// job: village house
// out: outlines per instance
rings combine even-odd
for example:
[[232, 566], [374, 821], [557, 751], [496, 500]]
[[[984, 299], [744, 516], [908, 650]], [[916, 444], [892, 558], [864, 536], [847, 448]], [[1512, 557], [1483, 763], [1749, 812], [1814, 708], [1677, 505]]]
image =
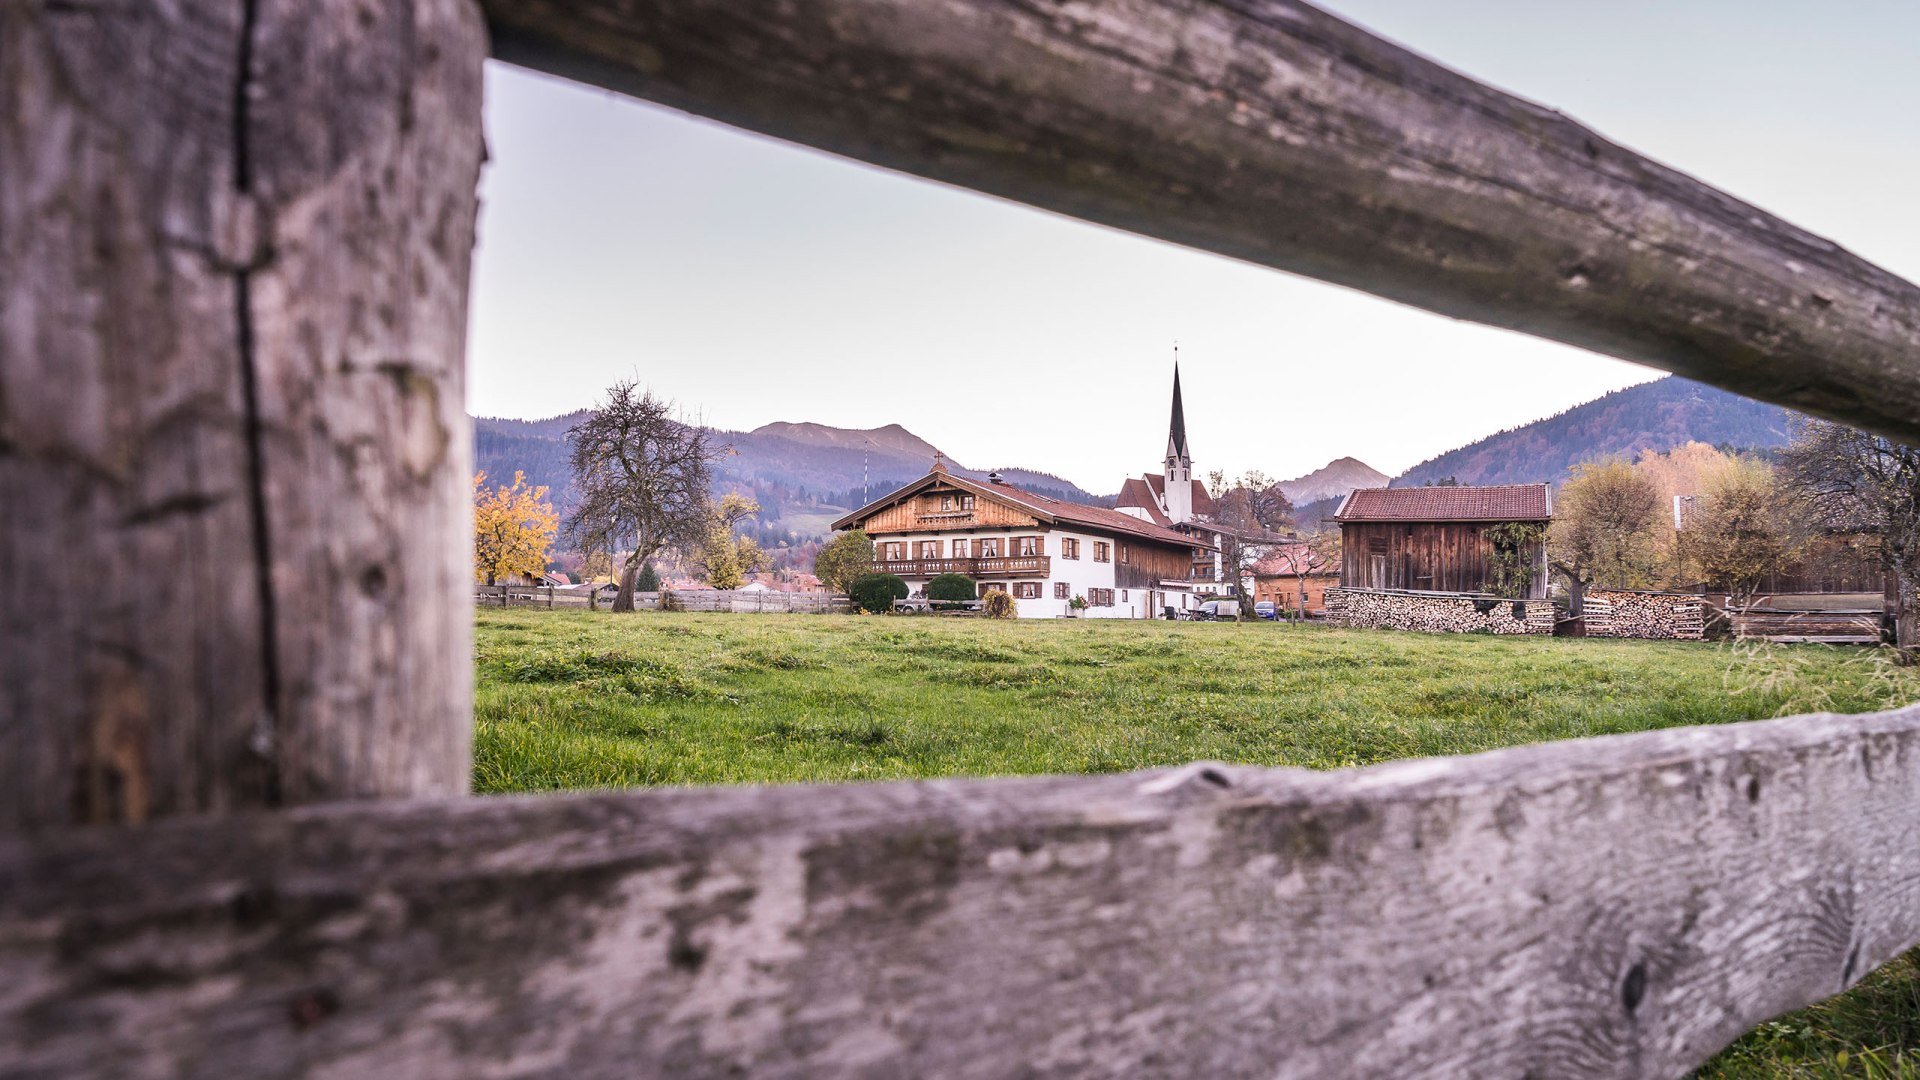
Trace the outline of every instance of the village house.
[[1549, 579], [1543, 531], [1551, 516], [1551, 493], [1546, 484], [1488, 485], [1357, 489], [1346, 496], [1333, 518], [1341, 526], [1343, 555], [1339, 583], [1345, 589], [1480, 593], [1486, 588], [1494, 545], [1492, 527], [1512, 523], [1539, 527], [1540, 538], [1525, 544], [1524, 559], [1536, 569], [1523, 599], [1546, 599]]
[[1340, 579], [1340, 560], [1337, 552], [1330, 555], [1315, 549], [1310, 541], [1298, 540], [1276, 545], [1265, 553], [1253, 566], [1253, 600], [1273, 602], [1280, 611], [1298, 611], [1308, 614], [1322, 614], [1326, 609], [1326, 590], [1338, 587]]
[[875, 570], [900, 576], [918, 596], [933, 577], [954, 572], [975, 580], [980, 593], [1001, 590], [1013, 596], [1019, 617], [1066, 617], [1073, 597], [1085, 598], [1084, 617], [1148, 619], [1198, 606], [1189, 576], [1196, 559], [1195, 540], [1186, 534], [1109, 509], [1067, 502], [1015, 488], [994, 476], [985, 484], [952, 474], [937, 458], [929, 474], [833, 522], [834, 530], [861, 529], [874, 539]]

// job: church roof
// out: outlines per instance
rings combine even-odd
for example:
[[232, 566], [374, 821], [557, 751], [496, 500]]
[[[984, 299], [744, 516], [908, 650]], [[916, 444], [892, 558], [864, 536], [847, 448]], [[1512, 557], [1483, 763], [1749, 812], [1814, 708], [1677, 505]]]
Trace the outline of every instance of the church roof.
[[1171, 524], [1161, 507], [1154, 491], [1144, 479], [1130, 476], [1125, 482], [1116, 500], [1116, 509], [1124, 509], [1133, 508], [1143, 510], [1155, 524], [1166, 526]]

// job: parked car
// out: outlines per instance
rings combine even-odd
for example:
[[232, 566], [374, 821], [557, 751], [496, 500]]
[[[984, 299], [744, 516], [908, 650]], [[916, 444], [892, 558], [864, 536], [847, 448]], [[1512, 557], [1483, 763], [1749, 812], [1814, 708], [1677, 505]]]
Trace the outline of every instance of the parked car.
[[1255, 602], [1254, 609], [1255, 614], [1259, 619], [1270, 620], [1277, 620], [1279, 616], [1279, 611], [1275, 602], [1267, 600]]
[[1213, 620], [1234, 619], [1238, 617], [1240, 609], [1238, 600], [1230, 598], [1217, 598], [1204, 601], [1197, 607], [1194, 618], [1205, 620]]

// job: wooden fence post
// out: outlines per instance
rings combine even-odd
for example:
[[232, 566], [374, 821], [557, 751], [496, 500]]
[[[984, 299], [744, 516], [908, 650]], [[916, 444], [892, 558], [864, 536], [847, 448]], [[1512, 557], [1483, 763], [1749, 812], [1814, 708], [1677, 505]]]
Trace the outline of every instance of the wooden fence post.
[[53, 606], [21, 589], [0, 590], [0, 832], [352, 797], [464, 792], [468, 784], [471, 698], [466, 485], [470, 453], [462, 373], [469, 261], [476, 209], [484, 26], [471, 3], [317, 0], [300, 4], [0, 6], [0, 505], [0, 562], [11, 574], [81, 576], [89, 585]]

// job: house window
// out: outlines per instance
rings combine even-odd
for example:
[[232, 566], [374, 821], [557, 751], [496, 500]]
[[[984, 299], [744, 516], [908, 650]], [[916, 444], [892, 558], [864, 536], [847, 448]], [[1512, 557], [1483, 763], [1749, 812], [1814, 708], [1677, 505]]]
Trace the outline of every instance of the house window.
[[940, 555], [940, 543], [937, 539], [918, 542], [918, 558], [924, 560], [937, 560]]
[[1061, 538], [1061, 554], [1063, 558], [1076, 560], [1080, 558], [1080, 540], [1073, 538]]
[[976, 553], [978, 558], [998, 558], [1001, 554], [1001, 541], [997, 538], [984, 538], [976, 541]]
[[907, 544], [903, 542], [884, 542], [879, 545], [880, 551], [880, 560], [885, 561], [899, 561], [907, 559]]
[[1039, 556], [1043, 551], [1042, 541], [1040, 537], [1033, 536], [1015, 537], [1013, 541], [1016, 547], [1015, 554], [1022, 557], [1032, 557]]
[[1088, 590], [1088, 601], [1090, 606], [1099, 607], [1110, 607], [1114, 605], [1114, 591], [1110, 589], [1102, 589], [1096, 588]]
[[1013, 596], [1017, 599], [1040, 599], [1040, 585], [1036, 582], [1022, 582], [1013, 584]]
[[1093, 545], [1093, 560], [1097, 562], [1107, 562], [1111, 561], [1110, 551], [1111, 547], [1109, 543], [1096, 541]]
[[975, 496], [968, 494], [960, 496], [960, 509], [965, 510], [973, 510], [975, 507]]
[[984, 598], [988, 592], [994, 591], [1007, 592], [1007, 586], [1002, 583], [980, 583], [978, 586], [978, 593], [979, 597]]
[[953, 509], [953, 496], [949, 494], [940, 496], [940, 500], [939, 507], [941, 511], [949, 511]]
[[1128, 590], [1120, 590], [1119, 598], [1121, 603], [1127, 603], [1129, 599], [1129, 594]]
[[952, 542], [952, 557], [956, 559], [965, 559], [969, 557], [969, 541], [966, 539], [954, 539]]
[[1053, 586], [1053, 595], [1054, 599], [1065, 600], [1070, 598], [1070, 590], [1068, 582], [1055, 582]]

